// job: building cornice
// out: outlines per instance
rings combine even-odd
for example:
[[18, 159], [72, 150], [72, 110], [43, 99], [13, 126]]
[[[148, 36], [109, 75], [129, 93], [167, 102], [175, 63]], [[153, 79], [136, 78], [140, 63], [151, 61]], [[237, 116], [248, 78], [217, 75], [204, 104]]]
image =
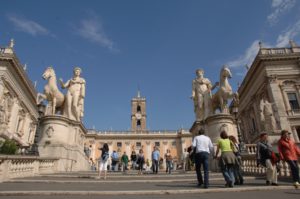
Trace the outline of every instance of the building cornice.
[[28, 90], [29, 91], [31, 100], [32, 100], [35, 104], [36, 100], [37, 93], [33, 85], [26, 72], [23, 68], [21, 62], [20, 64], [19, 60], [15, 54], [15, 53], [10, 54], [1, 52], [3, 53], [0, 53], [0, 61], [6, 61], [10, 63], [16, 73], [17, 76], [22, 82]]

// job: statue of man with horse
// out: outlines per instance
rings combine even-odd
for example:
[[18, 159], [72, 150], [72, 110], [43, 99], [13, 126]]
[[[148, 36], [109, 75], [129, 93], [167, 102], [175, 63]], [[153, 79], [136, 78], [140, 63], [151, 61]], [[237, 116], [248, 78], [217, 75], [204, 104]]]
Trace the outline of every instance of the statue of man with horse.
[[48, 102], [45, 115], [54, 115], [59, 112], [63, 115], [73, 120], [80, 121], [83, 116], [84, 107], [85, 87], [85, 80], [80, 77], [81, 71], [80, 67], [74, 67], [74, 77], [68, 81], [64, 84], [62, 79], [60, 79], [60, 83], [62, 87], [68, 89], [66, 96], [58, 89], [56, 75], [53, 67], [48, 67], [43, 74], [43, 78], [48, 81], [44, 88], [44, 93], [38, 93], [37, 100], [37, 104], [41, 104], [43, 100], [47, 100]]
[[[228, 99], [238, 100], [238, 94], [233, 92], [231, 87], [227, 79], [233, 77], [230, 70], [227, 66], [223, 66], [220, 72], [220, 81], [215, 83], [213, 86], [208, 78], [204, 78], [204, 70], [200, 69], [196, 70], [197, 77], [193, 80], [192, 89], [192, 97], [191, 97], [194, 101], [194, 110], [196, 117], [196, 121], [202, 121], [211, 115], [215, 114], [218, 109], [220, 113], [229, 113], [228, 106]], [[212, 90], [218, 86], [219, 88], [215, 94], [212, 94]]]

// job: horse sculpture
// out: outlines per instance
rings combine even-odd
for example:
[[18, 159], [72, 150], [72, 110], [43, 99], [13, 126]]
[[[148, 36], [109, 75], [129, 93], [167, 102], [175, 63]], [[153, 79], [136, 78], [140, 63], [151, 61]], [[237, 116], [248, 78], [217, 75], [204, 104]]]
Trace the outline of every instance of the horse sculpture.
[[232, 77], [232, 75], [230, 70], [227, 66], [223, 66], [222, 70], [221, 68], [220, 76], [219, 89], [212, 97], [212, 109], [214, 114], [216, 110], [219, 109], [221, 113], [229, 113], [227, 104], [228, 103], [228, 99], [231, 99], [238, 100], [238, 93], [234, 93], [227, 79]]
[[48, 104], [47, 113], [53, 115], [58, 111], [62, 112], [63, 110], [64, 100], [65, 98], [62, 92], [58, 89], [57, 85], [57, 81], [54, 69], [52, 67], [48, 67], [42, 75], [43, 79], [48, 80], [48, 84], [45, 85], [44, 90], [44, 94], [39, 93], [37, 98], [37, 102], [38, 104], [41, 103], [42, 100], [47, 100], [48, 102]]

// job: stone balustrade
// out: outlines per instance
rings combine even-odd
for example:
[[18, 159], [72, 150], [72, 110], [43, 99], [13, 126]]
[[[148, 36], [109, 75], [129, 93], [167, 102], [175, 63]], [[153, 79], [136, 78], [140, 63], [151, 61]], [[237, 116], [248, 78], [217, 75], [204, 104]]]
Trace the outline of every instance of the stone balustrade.
[[57, 167], [58, 159], [54, 158], [42, 158], [35, 156], [0, 156], [0, 182], [3, 181], [8, 180], [12, 178], [19, 178], [33, 176], [38, 175], [44, 173], [53, 173], [57, 172]]
[[[256, 144], [247, 144], [245, 145], [246, 149], [246, 153], [242, 154], [242, 168], [245, 174], [250, 175], [261, 175], [266, 173], [266, 168], [261, 166], [258, 167], [257, 165], [256, 154]], [[280, 161], [278, 164], [279, 169], [280, 167], [279, 176], [282, 177], [287, 177], [291, 176], [291, 172], [288, 163], [284, 161]]]

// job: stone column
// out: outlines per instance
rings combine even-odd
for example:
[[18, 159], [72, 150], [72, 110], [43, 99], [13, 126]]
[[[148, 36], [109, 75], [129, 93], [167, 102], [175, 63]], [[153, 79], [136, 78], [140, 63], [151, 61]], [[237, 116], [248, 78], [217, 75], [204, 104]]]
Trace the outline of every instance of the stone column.
[[151, 148], [150, 142], [151, 143], [150, 141], [146, 141], [146, 144], [147, 148], [146, 146], [147, 153], [146, 151], [147, 156], [146, 159], [147, 157], [150, 161], [152, 157], [151, 158], [152, 153]]
[[[285, 104], [282, 102], [286, 101], [285, 94], [286, 96], [285, 92], [280, 89], [278, 81], [276, 76], [270, 76], [268, 80], [269, 80], [268, 89], [268, 94], [271, 99], [270, 100], [274, 102], [278, 110], [277, 115], [278, 113], [279, 125], [279, 129], [286, 129], [290, 131], [291, 130], [290, 127], [289, 123], [287, 119]], [[289, 105], [289, 104], [285, 102], [288, 109]]]

